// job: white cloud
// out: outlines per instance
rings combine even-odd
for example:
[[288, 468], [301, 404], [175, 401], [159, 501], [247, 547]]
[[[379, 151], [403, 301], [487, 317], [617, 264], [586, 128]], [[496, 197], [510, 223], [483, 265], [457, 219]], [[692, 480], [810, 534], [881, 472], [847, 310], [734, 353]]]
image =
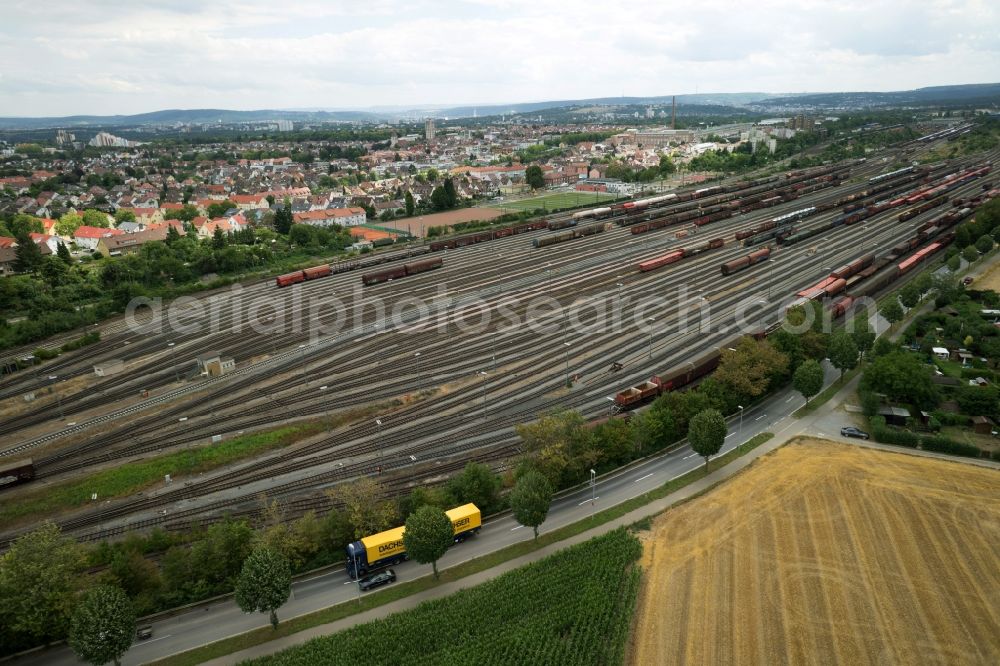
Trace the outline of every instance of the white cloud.
[[638, 0], [596, 3], [560, 0], [476, 0], [457, 2], [367, 0], [363, 2], [240, 0], [152, 0], [130, 4], [100, 0], [5, 1], [0, 29], [0, 115], [52, 115], [130, 113], [166, 108], [222, 108], [361, 107], [373, 105], [478, 104], [598, 96], [753, 91], [893, 90], [939, 84], [996, 81], [1000, 50], [1000, 13], [989, 0], [863, 1], [760, 0], [753, 2]]

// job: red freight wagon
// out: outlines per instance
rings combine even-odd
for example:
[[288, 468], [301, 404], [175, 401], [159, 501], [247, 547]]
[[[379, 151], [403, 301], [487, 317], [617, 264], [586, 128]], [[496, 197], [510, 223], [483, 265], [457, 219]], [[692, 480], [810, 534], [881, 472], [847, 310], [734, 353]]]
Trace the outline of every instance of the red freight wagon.
[[390, 269], [364, 274], [362, 276], [362, 281], [364, 285], [372, 285], [394, 279], [402, 278], [406, 276], [406, 270], [405, 266], [399, 266]]
[[325, 277], [331, 275], [332, 271], [329, 265], [322, 265], [306, 269], [302, 272], [306, 280], [310, 280]]
[[305, 279], [303, 271], [298, 271], [293, 273], [283, 275], [276, 277], [276, 285], [279, 287], [283, 287], [304, 281]]
[[439, 257], [437, 258], [409, 263], [404, 266], [406, 275], [412, 275], [441, 267], [443, 264], [443, 260]]
[[639, 270], [643, 272], [651, 271], [666, 265], [674, 263], [681, 260], [684, 256], [684, 251], [683, 249], [674, 251], [662, 256], [643, 262], [638, 265]]

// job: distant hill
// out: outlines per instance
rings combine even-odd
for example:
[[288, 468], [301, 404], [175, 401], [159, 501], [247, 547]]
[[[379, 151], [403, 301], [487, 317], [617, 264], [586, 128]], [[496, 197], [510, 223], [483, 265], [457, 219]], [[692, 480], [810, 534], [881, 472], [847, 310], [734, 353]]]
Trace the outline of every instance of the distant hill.
[[[348, 109], [258, 110], [242, 111], [218, 109], [170, 109], [135, 115], [50, 117], [46, 118], [0, 117], [0, 129], [82, 128], [161, 125], [260, 122], [272, 120], [289, 120], [297, 122], [372, 122], [405, 118], [463, 118], [535, 113], [548, 110], [607, 106], [612, 107], [653, 105], [662, 107], [671, 103], [672, 95], [607, 97], [504, 104], [406, 107], [374, 107], [367, 109]], [[677, 105], [684, 105], [690, 113], [693, 107], [724, 114], [805, 109], [853, 109], [900, 106], [966, 104], [1000, 105], [1000, 83], [926, 87], [910, 91], [813, 93], [781, 94], [756, 92], [683, 94], [676, 95]]]
[[201, 123], [209, 124], [216, 123], [262, 122], [272, 120], [288, 120], [300, 122], [344, 122], [375, 121], [385, 117], [365, 111], [312, 111], [258, 110], [244, 111], [213, 109], [171, 109], [133, 115], [93, 116], [84, 115], [61, 117], [26, 118], [16, 117], [0, 117], [0, 128], [13, 129], [28, 129], [52, 127], [68, 128], [98, 126], [104, 127], [119, 126], [164, 125]]
[[774, 97], [749, 103], [751, 107], [774, 109], [785, 108], [810, 108], [850, 109], [876, 107], [947, 105], [979, 103], [986, 105], [1000, 103], [1000, 83], [978, 84], [928, 87], [906, 91], [880, 92], [846, 92], [807, 94], [784, 97]]

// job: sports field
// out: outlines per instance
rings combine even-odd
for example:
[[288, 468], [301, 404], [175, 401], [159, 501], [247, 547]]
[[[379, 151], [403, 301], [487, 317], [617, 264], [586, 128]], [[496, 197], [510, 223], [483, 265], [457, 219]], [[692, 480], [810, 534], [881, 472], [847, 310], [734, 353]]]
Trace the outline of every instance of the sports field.
[[1000, 664], [1000, 471], [817, 440], [806, 440], [777, 450], [740, 475], [703, 496], [659, 517], [645, 540], [642, 564], [644, 576], [628, 659], [633, 664]]
[[583, 192], [570, 191], [545, 195], [526, 199], [498, 203], [494, 202], [490, 204], [492, 207], [520, 211], [532, 211], [536, 209], [556, 210], [588, 205], [596, 205], [605, 201], [613, 201], [617, 196], [605, 193]]

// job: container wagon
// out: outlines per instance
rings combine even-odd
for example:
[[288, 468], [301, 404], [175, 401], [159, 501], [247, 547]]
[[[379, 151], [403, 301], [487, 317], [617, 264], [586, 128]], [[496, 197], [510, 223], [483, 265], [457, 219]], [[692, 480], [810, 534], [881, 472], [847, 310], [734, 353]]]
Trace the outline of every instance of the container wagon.
[[722, 264], [720, 268], [722, 275], [727, 276], [751, 266], [755, 264], [768, 259], [770, 255], [770, 248], [765, 247], [738, 258]]

